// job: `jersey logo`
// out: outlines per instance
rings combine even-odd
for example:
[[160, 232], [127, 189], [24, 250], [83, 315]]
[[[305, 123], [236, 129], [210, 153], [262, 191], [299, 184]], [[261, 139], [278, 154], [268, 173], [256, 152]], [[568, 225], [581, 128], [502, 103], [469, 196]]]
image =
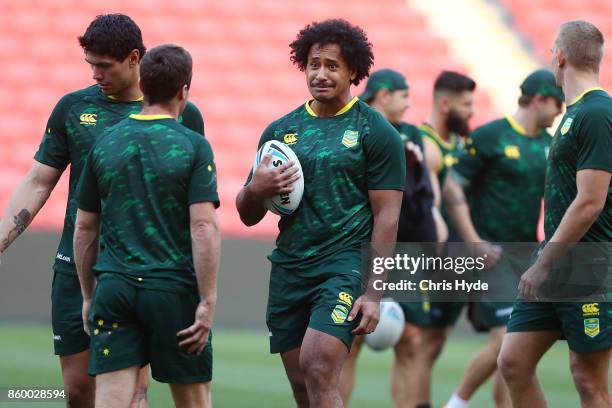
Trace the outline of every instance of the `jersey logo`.
[[359, 132], [357, 131], [350, 130], [346, 130], [344, 133], [342, 140], [342, 144], [348, 148], [352, 148], [358, 144]]
[[584, 331], [586, 335], [592, 338], [596, 337], [600, 332], [599, 318], [591, 318], [589, 319], [584, 319]]
[[283, 141], [285, 144], [290, 146], [295, 144], [298, 142], [297, 133], [288, 133], [283, 136]]
[[443, 159], [444, 165], [444, 166], [449, 168], [454, 166], [454, 165], [458, 163], [459, 159], [451, 154], [446, 154]]
[[582, 312], [583, 316], [595, 316], [599, 315], [599, 304], [597, 303], [591, 303], [589, 304], [583, 304], [582, 307]]
[[331, 314], [332, 319], [336, 324], [340, 324], [345, 322], [347, 317], [348, 317], [348, 309], [344, 306], [340, 305], [336, 305], [334, 309]]
[[509, 145], [504, 147], [504, 154], [507, 158], [514, 159], [519, 159], [520, 157], [520, 150], [518, 146], [513, 145]]
[[97, 114], [88, 113], [84, 113], [80, 115], [80, 123], [81, 125], [90, 126], [95, 126], [96, 124], [97, 118]]
[[573, 118], [568, 118], [563, 124], [560, 130], [561, 135], [565, 135], [568, 132], [573, 121]]

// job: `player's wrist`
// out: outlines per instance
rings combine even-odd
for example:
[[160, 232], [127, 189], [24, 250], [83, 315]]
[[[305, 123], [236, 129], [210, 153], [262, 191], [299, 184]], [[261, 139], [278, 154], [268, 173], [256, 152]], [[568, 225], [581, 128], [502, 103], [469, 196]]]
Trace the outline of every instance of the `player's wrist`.
[[253, 182], [250, 182], [245, 188], [247, 194], [250, 198], [252, 200], [259, 203], [263, 203], [264, 199], [265, 201], [265, 196], [264, 198], [262, 192]]

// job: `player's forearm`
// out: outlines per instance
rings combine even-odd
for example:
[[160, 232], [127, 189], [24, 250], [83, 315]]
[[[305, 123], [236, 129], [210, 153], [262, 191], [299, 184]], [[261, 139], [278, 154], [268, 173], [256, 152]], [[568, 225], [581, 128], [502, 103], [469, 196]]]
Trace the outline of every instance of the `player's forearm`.
[[219, 266], [220, 250], [221, 243], [219, 227], [216, 216], [213, 219], [191, 223], [192, 249], [194, 266], [200, 298], [200, 301], [208, 304], [210, 309], [214, 311], [217, 297], [217, 278]]
[[448, 228], [445, 221], [440, 212], [438, 207], [434, 206], [432, 208], [432, 216], [434, 221], [436, 233], [436, 242], [441, 243], [446, 242], [448, 238]]
[[463, 190], [459, 184], [452, 179], [452, 177], [447, 177], [443, 191], [443, 201], [454, 225], [457, 229], [460, 236], [464, 242], [477, 242], [481, 241], [480, 237], [475, 228], [471, 216], [469, 206], [465, 197]]
[[82, 227], [77, 224], [75, 230], [73, 243], [75, 264], [80, 284], [82, 295], [85, 300], [91, 300], [95, 286], [95, 281], [92, 269], [98, 255], [98, 247], [99, 232], [98, 228], [86, 228]]
[[[398, 222], [401, 205], [401, 192], [398, 192], [397, 200], [392, 200], [385, 206], [374, 212], [373, 228], [371, 238], [371, 258], [380, 257], [389, 258], [395, 256], [395, 247], [397, 234]], [[380, 299], [382, 292], [374, 290], [374, 281], [377, 280], [387, 281], [387, 270], [380, 274], [375, 274], [372, 272], [373, 268], [371, 266], [368, 271], [366, 291], [366, 295], [371, 298]]]
[[582, 238], [597, 219], [603, 208], [602, 203], [597, 203], [590, 200], [577, 197], [568, 208], [555, 232], [539, 256], [538, 261], [543, 265], [550, 266], [565, 253], [568, 244], [572, 244], [578, 242]]
[[29, 173], [23, 181], [18, 185], [11, 198], [0, 223], [0, 253], [4, 252], [19, 235], [25, 231], [33, 219], [43, 206], [49, 197], [54, 185], [41, 184], [34, 174]]
[[236, 205], [242, 222], [248, 226], [253, 226], [263, 219], [267, 211], [263, 204], [263, 200], [251, 191], [251, 184], [243, 187], [236, 198]]

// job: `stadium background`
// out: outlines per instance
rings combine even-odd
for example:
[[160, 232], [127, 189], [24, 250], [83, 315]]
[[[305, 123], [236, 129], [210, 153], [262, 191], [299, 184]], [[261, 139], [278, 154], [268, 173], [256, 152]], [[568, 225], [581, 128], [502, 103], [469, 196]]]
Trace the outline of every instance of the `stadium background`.
[[[268, 215], [260, 225], [247, 229], [240, 223], [233, 201], [249, 170], [260, 133], [268, 123], [304, 102], [309, 97], [303, 75], [289, 61], [288, 44], [307, 22], [332, 17], [342, 17], [364, 28], [374, 46], [375, 68], [391, 67], [405, 74], [410, 84], [412, 105], [404, 119], [414, 123], [422, 122], [430, 110], [432, 81], [442, 69], [458, 70], [477, 79], [475, 126], [515, 110], [519, 82], [532, 70], [549, 64], [551, 42], [561, 22], [581, 18], [597, 24], [608, 40], [601, 77], [604, 88], [612, 86], [612, 0], [323, 0], [203, 0], [132, 0], [128, 2], [113, 0], [36, 0], [32, 1], [0, 0], [0, 184], [0, 209], [4, 210], [14, 188], [30, 167], [51, 109], [63, 94], [92, 84], [91, 75], [76, 39], [96, 15], [111, 12], [127, 13], [140, 25], [147, 47], [174, 42], [190, 50], [195, 61], [191, 98], [203, 112], [207, 136], [215, 151], [222, 204], [219, 213], [224, 241], [217, 312], [216, 360], [214, 397], [218, 406], [291, 406], [289, 390], [279, 359], [267, 355], [264, 318], [268, 273], [267, 255], [276, 231], [276, 216]], [[60, 384], [58, 363], [52, 355], [49, 317], [50, 269], [64, 216], [67, 188], [67, 172], [27, 232], [4, 255], [0, 269], [0, 387]], [[470, 334], [462, 323], [439, 362], [434, 377], [434, 401], [438, 406], [450, 395], [471, 355], [486, 338]], [[368, 353], [360, 370], [354, 406], [389, 406], [387, 373], [391, 354], [377, 355]], [[567, 368], [565, 344], [558, 344], [542, 368], [552, 406], [569, 407], [578, 405]], [[151, 406], [166, 406], [167, 395], [155, 384]], [[488, 387], [478, 393], [474, 406], [491, 406]]]

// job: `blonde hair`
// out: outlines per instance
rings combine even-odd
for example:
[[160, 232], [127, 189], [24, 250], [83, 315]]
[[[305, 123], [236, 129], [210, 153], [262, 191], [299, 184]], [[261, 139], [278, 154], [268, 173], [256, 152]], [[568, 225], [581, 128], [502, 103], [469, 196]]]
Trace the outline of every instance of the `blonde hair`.
[[571, 66], [581, 71], [599, 72], [599, 66], [603, 57], [604, 43], [604, 39], [603, 35], [599, 29], [591, 23], [580, 20], [576, 20], [563, 23], [559, 30], [556, 41], [556, 46], [566, 54], [568, 62]]

